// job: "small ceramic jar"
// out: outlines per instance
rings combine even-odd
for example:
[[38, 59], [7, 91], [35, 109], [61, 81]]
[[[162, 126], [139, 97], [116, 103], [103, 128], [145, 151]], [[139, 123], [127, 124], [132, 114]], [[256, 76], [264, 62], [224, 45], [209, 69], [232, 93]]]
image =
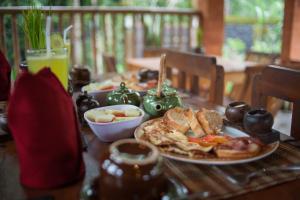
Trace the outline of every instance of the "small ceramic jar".
[[139, 81], [142, 82], [146, 82], [150, 80], [157, 80], [158, 78], [159, 72], [155, 70], [141, 70], [139, 73]]
[[251, 110], [245, 114], [244, 119], [244, 129], [252, 135], [262, 134], [266, 134], [272, 132], [272, 130], [273, 122], [274, 122], [272, 114], [267, 111], [266, 110], [261, 108], [262, 109], [255, 109]]
[[90, 71], [86, 68], [81, 67], [77, 66], [75, 67], [73, 67], [70, 73], [72, 82], [75, 86], [80, 86], [88, 84], [90, 81]]
[[84, 113], [89, 110], [95, 108], [99, 107], [99, 102], [97, 100], [93, 99], [93, 97], [87, 94], [86, 90], [85, 92], [81, 94], [77, 97], [76, 102], [78, 116], [79, 122], [83, 125], [87, 125], [87, 123], [84, 119]]
[[243, 122], [244, 117], [245, 113], [249, 111], [251, 109], [249, 105], [248, 105], [244, 102], [231, 102], [227, 107], [225, 113], [225, 115], [228, 120], [229, 121], [233, 123], [238, 123], [242, 124]]
[[102, 155], [100, 159], [100, 174], [97, 193], [98, 195], [98, 199], [104, 200], [113, 199], [121, 199], [125, 200], [138, 199], [148, 200], [153, 199], [159, 199], [160, 194], [165, 190], [165, 179], [163, 173], [163, 167], [162, 160], [156, 147], [147, 142], [141, 141], [137, 141], [133, 139], [123, 139], [111, 144], [107, 152]]

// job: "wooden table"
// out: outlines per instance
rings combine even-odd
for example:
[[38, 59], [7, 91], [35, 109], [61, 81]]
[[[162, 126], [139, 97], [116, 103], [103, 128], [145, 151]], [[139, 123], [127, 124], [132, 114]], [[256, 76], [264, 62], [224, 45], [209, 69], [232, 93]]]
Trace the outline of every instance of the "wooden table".
[[[81, 190], [83, 186], [91, 181], [94, 177], [98, 176], [98, 159], [101, 154], [110, 144], [102, 142], [96, 138], [89, 128], [83, 128], [82, 130], [86, 135], [88, 139], [88, 151], [83, 153], [84, 160], [86, 168], [86, 174], [84, 180], [65, 187], [51, 190], [38, 190], [21, 187], [19, 180], [19, 167], [16, 149], [13, 141], [9, 141], [1, 144], [0, 149], [0, 200], [16, 200], [29, 199], [38, 197], [51, 195], [57, 200], [79, 200]], [[300, 180], [297, 180], [286, 183], [255, 192], [250, 193], [232, 198], [241, 200], [254, 199], [299, 199], [300, 191], [299, 192]], [[197, 97], [192, 97], [184, 100], [184, 103], [194, 108], [199, 108], [201, 105], [211, 109], [215, 109], [219, 111], [224, 111], [224, 107], [207, 103]]]
[[[138, 70], [142, 68], [144, 68], [154, 70], [159, 70], [160, 58], [161, 57], [147, 57], [143, 58], [130, 58], [126, 60], [127, 69], [130, 70]], [[218, 65], [222, 65], [224, 68], [225, 73], [234, 72], [239, 72], [244, 71], [246, 67], [250, 66], [255, 66], [258, 64], [257, 63], [249, 61], [230, 60], [222, 57], [216, 56], [217, 62]]]
[[[224, 67], [225, 75], [224, 79], [226, 84], [229, 80], [235, 83], [243, 83], [244, 79], [244, 72], [247, 66], [248, 67], [257, 66], [258, 64], [254, 62], [248, 61], [229, 60], [222, 57], [216, 56], [217, 62], [218, 65], [222, 65]], [[128, 70], [139, 70], [142, 68], [154, 70], [159, 70], [160, 61], [160, 57], [148, 57], [146, 58], [130, 58], [126, 60], [126, 65]]]

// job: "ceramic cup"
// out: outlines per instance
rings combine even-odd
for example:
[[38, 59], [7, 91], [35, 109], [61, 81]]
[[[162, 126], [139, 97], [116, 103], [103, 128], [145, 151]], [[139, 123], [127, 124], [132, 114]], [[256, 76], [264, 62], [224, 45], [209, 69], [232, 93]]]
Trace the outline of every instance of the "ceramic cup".
[[264, 134], [272, 132], [272, 128], [274, 120], [273, 121], [273, 117], [271, 113], [264, 109], [260, 108], [261, 109], [253, 109], [246, 113], [244, 117], [244, 127], [246, 131], [253, 135], [260, 134]]
[[230, 122], [235, 123], [243, 123], [243, 121], [245, 113], [249, 111], [250, 110], [250, 106], [244, 102], [231, 102], [227, 107], [225, 113], [226, 117]]

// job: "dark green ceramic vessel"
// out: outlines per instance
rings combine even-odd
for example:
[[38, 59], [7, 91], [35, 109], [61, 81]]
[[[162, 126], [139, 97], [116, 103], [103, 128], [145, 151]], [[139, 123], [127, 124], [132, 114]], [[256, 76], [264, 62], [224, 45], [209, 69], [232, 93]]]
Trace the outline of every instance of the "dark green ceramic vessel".
[[143, 103], [144, 110], [152, 117], [158, 117], [163, 116], [166, 111], [172, 108], [177, 107], [181, 107], [182, 105], [182, 101], [180, 97], [178, 95], [176, 90], [165, 85], [162, 89], [162, 93], [160, 97], [158, 97], [156, 93], [157, 91], [156, 89], [152, 89], [148, 90], [147, 95], [144, 96]]
[[124, 82], [123, 81], [120, 85], [119, 89], [113, 91], [107, 94], [106, 99], [107, 104], [110, 105], [129, 104], [134, 105], [139, 107], [141, 102], [141, 98], [139, 93], [133, 90], [127, 88]]

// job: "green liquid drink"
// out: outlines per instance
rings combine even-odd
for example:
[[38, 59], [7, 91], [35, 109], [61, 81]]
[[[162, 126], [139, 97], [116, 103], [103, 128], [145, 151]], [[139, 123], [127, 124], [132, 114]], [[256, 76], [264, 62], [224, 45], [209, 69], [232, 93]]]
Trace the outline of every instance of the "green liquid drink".
[[44, 50], [31, 50], [27, 51], [27, 56], [28, 70], [32, 73], [36, 73], [45, 67], [49, 67], [54, 74], [55, 74], [62, 84], [65, 89], [67, 90], [68, 86], [68, 58], [67, 49], [55, 49], [57, 50], [52, 50], [49, 54]]
[[66, 49], [67, 49], [69, 58], [70, 58], [71, 54], [71, 42], [69, 40], [64, 44]]

